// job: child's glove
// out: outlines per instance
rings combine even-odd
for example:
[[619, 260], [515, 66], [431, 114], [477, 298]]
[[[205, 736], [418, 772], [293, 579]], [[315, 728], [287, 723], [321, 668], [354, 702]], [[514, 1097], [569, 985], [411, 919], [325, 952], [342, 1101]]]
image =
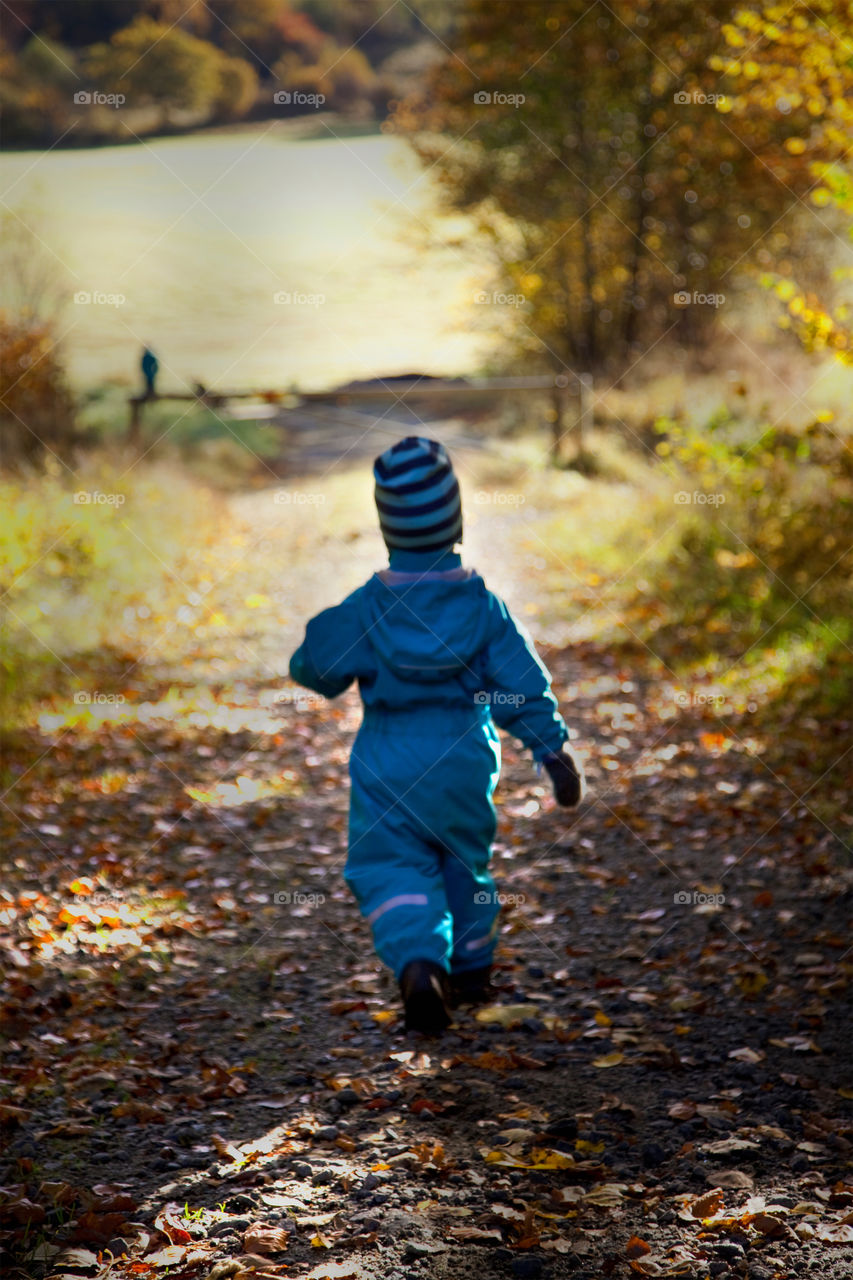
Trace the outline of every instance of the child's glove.
[[572, 809], [579, 804], [585, 793], [585, 781], [582, 768], [565, 747], [559, 752], [553, 752], [543, 757], [542, 762], [552, 781], [555, 798], [560, 806]]

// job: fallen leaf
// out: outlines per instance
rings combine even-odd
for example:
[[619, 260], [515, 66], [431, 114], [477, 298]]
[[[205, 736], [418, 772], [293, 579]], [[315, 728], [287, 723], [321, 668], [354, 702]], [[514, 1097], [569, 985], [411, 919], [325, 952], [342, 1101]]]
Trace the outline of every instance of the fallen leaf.
[[229, 1280], [243, 1271], [242, 1264], [235, 1259], [225, 1259], [215, 1264], [208, 1274], [206, 1280]]
[[608, 1208], [620, 1206], [625, 1198], [624, 1194], [627, 1189], [627, 1184], [613, 1184], [603, 1183], [589, 1191], [584, 1196], [583, 1203]]
[[287, 1231], [263, 1223], [255, 1223], [250, 1226], [243, 1236], [243, 1245], [246, 1253], [255, 1253], [265, 1256], [281, 1252], [286, 1249], [289, 1236]]
[[754, 1050], [747, 1046], [728, 1052], [728, 1058], [755, 1064], [761, 1062], [766, 1056], [763, 1052]]
[[97, 1254], [90, 1250], [81, 1248], [71, 1248], [63, 1251], [56, 1259], [56, 1266], [70, 1268], [76, 1271], [97, 1270], [99, 1265]]
[[503, 1241], [500, 1231], [496, 1229], [488, 1230], [475, 1227], [461, 1226], [463, 1227], [451, 1227], [446, 1233], [450, 1238], [467, 1243], [477, 1243], [501, 1245]]
[[690, 1205], [690, 1211], [693, 1217], [701, 1219], [712, 1217], [717, 1213], [723, 1202], [723, 1197], [720, 1189], [714, 1189], [705, 1193]]
[[651, 1246], [645, 1241], [633, 1234], [627, 1243], [625, 1251], [628, 1258], [638, 1258], [651, 1253]]
[[682, 1121], [693, 1119], [697, 1111], [696, 1104], [688, 1099], [684, 1101], [675, 1103], [670, 1106], [667, 1113], [670, 1118]]
[[324, 1264], [314, 1269], [305, 1276], [304, 1280], [358, 1280], [358, 1269], [351, 1263], [332, 1263]]
[[211, 1135], [211, 1140], [218, 1154], [223, 1157], [229, 1159], [234, 1162], [241, 1162], [244, 1158], [243, 1153], [235, 1146], [216, 1132]]
[[171, 1244], [187, 1244], [193, 1239], [180, 1220], [180, 1211], [177, 1206], [167, 1204], [155, 1219], [155, 1225], [169, 1240]]
[[181, 1245], [169, 1245], [153, 1253], [146, 1255], [144, 1261], [147, 1265], [157, 1268], [174, 1266], [182, 1262], [187, 1251], [186, 1247]]
[[409, 1105], [409, 1110], [415, 1114], [419, 1114], [425, 1111], [432, 1114], [436, 1114], [445, 1111], [445, 1106], [440, 1101], [423, 1098], [417, 1098]]
[[87, 1211], [79, 1217], [71, 1237], [75, 1241], [105, 1244], [118, 1233], [126, 1219], [126, 1214], [122, 1212], [115, 1212], [102, 1214], [91, 1211]]
[[750, 1225], [763, 1234], [773, 1239], [781, 1238], [787, 1234], [786, 1224], [779, 1218], [766, 1212], [760, 1212], [752, 1216]]
[[751, 1189], [753, 1185], [753, 1179], [741, 1170], [733, 1169], [709, 1173], [706, 1177], [706, 1181], [712, 1186], [727, 1189]]
[[597, 1068], [610, 1068], [619, 1065], [624, 1061], [625, 1055], [617, 1051], [593, 1059], [592, 1065]]
[[699, 1150], [715, 1155], [723, 1155], [735, 1153], [740, 1151], [759, 1150], [759, 1144], [744, 1138], [734, 1136], [702, 1144]]
[[541, 1012], [537, 1005], [529, 1004], [505, 1005], [504, 1006], [496, 1005], [487, 1006], [480, 1009], [475, 1013], [475, 1018], [478, 1022], [486, 1024], [497, 1024], [506, 1029], [511, 1029], [529, 1018], [538, 1018]]
[[817, 1225], [815, 1229], [816, 1237], [826, 1243], [844, 1245], [853, 1243], [853, 1225], [841, 1222], [836, 1223], [822, 1223]]

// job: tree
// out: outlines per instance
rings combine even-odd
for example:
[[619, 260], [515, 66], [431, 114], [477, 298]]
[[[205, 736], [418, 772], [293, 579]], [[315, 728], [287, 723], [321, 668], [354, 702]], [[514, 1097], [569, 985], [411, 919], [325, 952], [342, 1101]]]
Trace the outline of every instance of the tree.
[[231, 120], [238, 119], [246, 115], [256, 101], [258, 89], [258, 77], [253, 67], [241, 58], [231, 57], [221, 54], [218, 64], [218, 87], [213, 100], [213, 111], [217, 118]]
[[357, 48], [341, 49], [332, 39], [324, 39], [314, 62], [306, 63], [298, 52], [286, 52], [273, 68], [275, 78], [285, 89], [323, 95], [326, 106], [345, 111], [363, 103], [369, 103], [377, 89], [377, 78], [364, 54]]
[[93, 45], [85, 64], [87, 74], [106, 92], [125, 94], [129, 106], [152, 104], [160, 107], [164, 123], [178, 110], [206, 112], [211, 109], [220, 91], [221, 52], [212, 45], [175, 27], [169, 27], [146, 16], [140, 16], [129, 26], [116, 33], [107, 44]]
[[393, 124], [410, 138], [422, 161], [438, 176], [448, 209], [472, 215], [482, 236], [491, 246], [502, 290], [524, 300], [513, 311], [517, 349], [556, 368], [619, 367], [670, 332], [686, 343], [697, 342], [714, 317], [720, 295], [731, 297], [734, 287], [733, 266], [763, 238], [772, 253], [782, 184], [805, 192], [810, 178], [803, 159], [775, 146], [785, 135], [784, 125], [749, 118], [737, 132], [727, 125], [727, 85], [709, 61], [724, 46], [723, 25], [731, 19], [735, 0], [673, 0], [664, 6], [647, 0], [615, 0], [607, 6], [589, 6], [582, 0], [496, 5], [489, 0], [467, 0], [452, 53], [436, 70], [424, 91], [398, 108]]
[[207, 0], [207, 8], [214, 18], [208, 35], [230, 53], [254, 61], [262, 72], [268, 70], [275, 58], [279, 56], [284, 46], [284, 37], [279, 24], [289, 8], [284, 0]]
[[75, 58], [72, 51], [52, 41], [32, 36], [16, 56], [4, 48], [0, 48], [0, 109], [3, 121], [3, 134], [7, 143], [48, 144], [65, 128], [69, 107], [74, 89], [79, 82], [75, 69]]
[[[822, 210], [853, 218], [853, 174], [850, 163], [850, 146], [853, 135], [853, 9], [848, 0], [796, 0], [792, 5], [764, 4], [756, 11], [743, 8], [723, 30], [730, 52], [712, 58], [712, 65], [726, 74], [734, 89], [732, 117], [739, 121], [755, 115], [783, 122], [787, 133], [782, 146], [807, 164], [814, 180], [807, 199], [814, 218], [822, 224]], [[763, 278], [786, 308], [780, 325], [793, 331], [808, 350], [833, 351], [844, 363], [853, 364], [853, 329], [850, 324], [850, 308], [843, 300], [833, 305], [822, 293], [796, 283], [786, 275], [792, 264], [780, 264], [778, 271]]]
[[62, 312], [70, 296], [69, 278], [57, 268], [56, 258], [45, 250], [37, 216], [28, 210], [25, 219], [10, 211], [0, 219], [0, 454], [8, 464], [39, 457], [45, 447], [66, 453], [76, 439], [74, 403], [68, 384], [56, 334]]

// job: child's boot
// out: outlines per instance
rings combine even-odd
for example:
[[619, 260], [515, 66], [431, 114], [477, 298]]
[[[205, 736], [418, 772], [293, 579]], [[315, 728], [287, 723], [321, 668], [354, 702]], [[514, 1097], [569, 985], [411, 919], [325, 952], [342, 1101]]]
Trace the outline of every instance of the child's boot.
[[450, 982], [452, 1007], [456, 1008], [461, 1005], [477, 1005], [486, 1003], [500, 994], [491, 982], [491, 964], [479, 968], [467, 970], [451, 975]]
[[430, 960], [414, 960], [407, 964], [401, 974], [399, 984], [405, 1010], [405, 1031], [415, 1030], [428, 1035], [440, 1035], [451, 1023], [447, 974], [441, 966]]

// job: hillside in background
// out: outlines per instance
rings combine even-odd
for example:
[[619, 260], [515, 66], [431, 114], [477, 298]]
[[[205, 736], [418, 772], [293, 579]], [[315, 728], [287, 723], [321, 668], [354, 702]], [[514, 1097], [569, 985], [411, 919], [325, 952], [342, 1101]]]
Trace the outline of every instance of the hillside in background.
[[447, 16], [444, 3], [388, 4], [372, 0], [344, 6], [329, 0], [84, 0], [14, 0], [4, 5], [0, 51], [0, 105], [4, 146], [84, 145], [99, 140], [128, 140], [156, 132], [181, 131], [204, 124], [327, 111], [364, 122], [384, 117], [395, 100], [415, 88], [436, 58]]

